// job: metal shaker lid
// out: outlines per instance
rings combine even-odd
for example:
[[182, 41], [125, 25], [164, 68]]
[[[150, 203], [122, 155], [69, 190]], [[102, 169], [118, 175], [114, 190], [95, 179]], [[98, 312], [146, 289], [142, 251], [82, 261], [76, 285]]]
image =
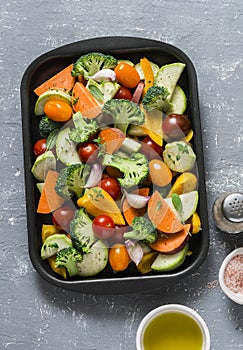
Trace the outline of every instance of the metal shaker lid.
[[243, 232], [243, 193], [239, 193], [225, 193], [219, 196], [215, 201], [213, 208], [213, 214], [216, 225], [219, 229], [225, 232], [234, 234], [238, 233]]

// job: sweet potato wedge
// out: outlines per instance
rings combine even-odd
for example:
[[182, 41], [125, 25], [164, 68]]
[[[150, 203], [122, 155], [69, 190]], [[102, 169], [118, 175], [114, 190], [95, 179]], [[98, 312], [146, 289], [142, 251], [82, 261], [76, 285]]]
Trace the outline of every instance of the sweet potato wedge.
[[188, 241], [189, 235], [189, 231], [191, 226], [190, 224], [186, 224], [181, 231], [178, 232], [167, 236], [162, 234], [162, 235], [158, 234], [158, 236], [157, 240], [153, 243], [149, 245], [152, 249], [161, 253], [168, 254], [172, 254], [176, 253], [180, 249], [184, 247], [184, 246]]
[[176, 215], [169, 206], [163, 198], [158, 191], [155, 191], [150, 198], [149, 202], [148, 203], [148, 216], [157, 229], [167, 234], [171, 234], [182, 230], [184, 226], [177, 217]]

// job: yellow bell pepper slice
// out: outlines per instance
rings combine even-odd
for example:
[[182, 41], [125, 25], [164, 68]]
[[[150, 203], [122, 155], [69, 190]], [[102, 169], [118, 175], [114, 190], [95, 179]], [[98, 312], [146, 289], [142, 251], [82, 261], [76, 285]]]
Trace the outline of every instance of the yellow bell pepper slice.
[[191, 141], [192, 137], [193, 139], [194, 132], [193, 134], [193, 129], [190, 129], [187, 135], [185, 136], [184, 141], [187, 142]]
[[140, 273], [145, 274], [146, 274], [152, 271], [151, 266], [156, 257], [157, 257], [158, 253], [154, 251], [151, 251], [151, 252], [144, 254], [143, 257], [137, 266], [137, 270], [138, 269]]
[[87, 190], [86, 191], [83, 197], [79, 198], [77, 201], [78, 207], [84, 207], [89, 214], [95, 217], [99, 215], [103, 215], [104, 214], [110, 216], [113, 220], [115, 224], [120, 225], [125, 225], [125, 221], [122, 215], [118, 206], [112, 197], [106, 191], [99, 187], [94, 187]]
[[145, 80], [145, 85], [143, 91], [143, 95], [145, 95], [148, 89], [154, 85], [154, 74], [150, 63], [148, 59], [144, 57], [140, 59], [140, 63], [144, 74]]
[[191, 229], [191, 233], [194, 234], [198, 233], [202, 228], [201, 227], [201, 221], [199, 216], [197, 212], [195, 212], [192, 216], [191, 220], [191, 224], [192, 228]]
[[63, 234], [64, 232], [60, 230], [56, 227], [54, 225], [50, 225], [44, 224], [42, 226], [41, 239], [42, 237], [42, 245], [48, 237], [55, 234], [59, 233]]
[[[46, 239], [50, 236], [57, 233], [63, 234], [63, 231], [62, 231], [58, 229], [53, 225], [49, 225], [43, 224], [42, 227], [42, 231], [41, 233], [42, 245]], [[56, 256], [52, 256], [47, 259], [47, 260], [52, 270], [56, 273], [60, 275], [65, 279], [67, 279], [67, 272], [65, 268], [60, 268], [55, 266], [55, 264]]]
[[166, 197], [170, 197], [173, 193], [175, 193], [179, 195], [185, 193], [187, 193], [193, 191], [197, 188], [197, 178], [193, 173], [189, 172], [184, 172], [177, 178]]
[[144, 112], [145, 118], [144, 123], [140, 126], [144, 131], [154, 142], [160, 146], [164, 145], [163, 144], [163, 140], [162, 119], [162, 114], [161, 112], [157, 110], [153, 110], [152, 112], [149, 112], [144, 109], [142, 105], [140, 107], [143, 112]]

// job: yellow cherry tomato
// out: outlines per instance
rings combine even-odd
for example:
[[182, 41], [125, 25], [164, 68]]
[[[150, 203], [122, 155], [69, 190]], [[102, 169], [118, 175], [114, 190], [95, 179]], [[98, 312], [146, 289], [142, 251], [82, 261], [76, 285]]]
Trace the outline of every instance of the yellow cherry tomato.
[[149, 177], [153, 184], [154, 184], [157, 186], [162, 186], [160, 187], [166, 186], [171, 182], [172, 178], [172, 173], [165, 163], [158, 159], [154, 159], [149, 162]]
[[116, 67], [114, 70], [114, 71], [116, 74], [116, 80], [122, 85], [128, 88], [135, 88], [138, 84], [140, 81], [140, 77], [138, 73], [134, 67], [126, 63], [122, 62], [120, 62]]
[[73, 111], [71, 106], [66, 103], [67, 102], [51, 100], [47, 102], [46, 103], [44, 107], [44, 112], [47, 117], [52, 120], [56, 122], [65, 122], [71, 119]]
[[109, 251], [109, 261], [111, 268], [115, 271], [122, 271], [126, 270], [130, 262], [130, 258], [127, 251], [126, 247], [122, 244], [118, 243], [112, 246]]

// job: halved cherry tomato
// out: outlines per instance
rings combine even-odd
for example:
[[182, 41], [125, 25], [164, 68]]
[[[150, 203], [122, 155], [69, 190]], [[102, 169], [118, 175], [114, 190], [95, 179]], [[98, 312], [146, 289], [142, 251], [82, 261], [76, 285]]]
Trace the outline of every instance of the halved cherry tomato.
[[114, 98], [117, 99], [122, 99], [131, 100], [133, 95], [130, 89], [123, 86], [122, 85], [116, 94]]
[[111, 197], [115, 200], [116, 200], [120, 197], [121, 193], [121, 188], [117, 180], [117, 179], [110, 177], [106, 177], [101, 180], [100, 187], [110, 194]]
[[145, 144], [150, 147], [154, 150], [161, 155], [162, 153], [163, 148], [157, 144], [148, 136], [146, 137], [141, 141]]
[[128, 88], [135, 88], [138, 84], [140, 81], [140, 77], [138, 73], [134, 67], [124, 62], [120, 62], [115, 68], [114, 70], [116, 74], [116, 79], [119, 83]]
[[67, 206], [64, 206], [60, 208], [53, 212], [52, 219], [53, 225], [54, 225], [58, 228], [66, 231], [67, 232], [71, 231], [70, 230], [70, 222], [71, 222], [73, 218], [75, 213], [74, 209], [71, 208]]
[[66, 103], [62, 101], [59, 101], [51, 100], [47, 102], [46, 103], [44, 107], [44, 112], [47, 117], [52, 120], [58, 122], [65, 122], [71, 119], [73, 111], [71, 106]]
[[115, 225], [113, 220], [110, 216], [103, 214], [94, 218], [93, 222], [92, 223], [92, 228], [95, 235], [100, 239], [107, 239], [111, 237], [114, 234], [115, 230]]
[[107, 166], [106, 169], [107, 172], [110, 177], [114, 178], [118, 178], [123, 176], [123, 174], [120, 170], [110, 166]]
[[44, 138], [42, 139], [37, 140], [35, 144], [34, 145], [33, 149], [35, 156], [38, 156], [42, 154], [46, 151], [47, 147], [46, 146], [46, 141], [48, 141]]
[[147, 158], [148, 160], [157, 159], [161, 159], [162, 151], [160, 154], [156, 151], [155, 150], [155, 149], [146, 143], [145, 142], [141, 142], [141, 147], [139, 151], [140, 152], [144, 154]]
[[126, 270], [130, 262], [130, 258], [127, 251], [126, 247], [122, 244], [118, 243], [112, 246], [109, 251], [109, 261], [111, 268], [115, 271], [122, 271]]
[[93, 143], [89, 142], [85, 142], [85, 143], [79, 145], [78, 150], [79, 157], [82, 162], [87, 163], [93, 163], [97, 160], [98, 156], [98, 147]]

